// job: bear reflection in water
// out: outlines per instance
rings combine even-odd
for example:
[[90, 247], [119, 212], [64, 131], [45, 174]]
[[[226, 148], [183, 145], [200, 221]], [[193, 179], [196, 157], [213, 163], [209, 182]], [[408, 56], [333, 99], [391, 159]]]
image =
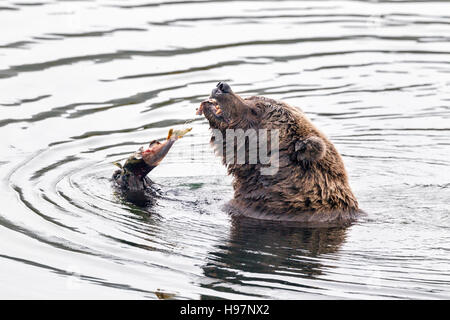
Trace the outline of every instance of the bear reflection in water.
[[[288, 225], [283, 223], [244, 218], [233, 219], [228, 241], [215, 247], [216, 250], [209, 252], [207, 263], [202, 267], [204, 274], [210, 281], [202, 281], [201, 286], [220, 291], [233, 292], [233, 287], [240, 288], [244, 286], [258, 286], [257, 281], [264, 279], [265, 287], [271, 280], [275, 283], [280, 282], [288, 286], [299, 287], [304, 286], [299, 278], [313, 278], [321, 274], [324, 266], [320, 259], [320, 255], [338, 252], [346, 237], [346, 227], [320, 228], [305, 228], [298, 225]], [[297, 279], [292, 283], [286, 283], [286, 277], [278, 281], [277, 274], [291, 275]]]

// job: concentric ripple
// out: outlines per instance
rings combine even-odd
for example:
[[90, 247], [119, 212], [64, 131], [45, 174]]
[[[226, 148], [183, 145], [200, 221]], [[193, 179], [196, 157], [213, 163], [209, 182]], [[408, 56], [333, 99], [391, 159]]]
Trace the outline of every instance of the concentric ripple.
[[[448, 205], [450, 182], [450, 41], [450, 4], [446, 2], [380, 1], [140, 1], [42, 1], [25, 4], [7, 0], [0, 5], [0, 54], [0, 202], [0, 298], [194, 298], [261, 298], [284, 299], [317, 298], [450, 298], [450, 213]], [[299, 106], [333, 141], [344, 158], [352, 186], [367, 215], [347, 229], [311, 229], [271, 223], [232, 221], [221, 208], [233, 195], [230, 178], [210, 148], [208, 126], [204, 118], [195, 116], [195, 109], [219, 80], [228, 81], [236, 92], [246, 95], [264, 95]], [[113, 161], [120, 161], [149, 141], [165, 137], [170, 128], [194, 127], [189, 135], [177, 142], [163, 163], [149, 174], [160, 194], [153, 202], [138, 206], [116, 194], [109, 181], [115, 169]]]

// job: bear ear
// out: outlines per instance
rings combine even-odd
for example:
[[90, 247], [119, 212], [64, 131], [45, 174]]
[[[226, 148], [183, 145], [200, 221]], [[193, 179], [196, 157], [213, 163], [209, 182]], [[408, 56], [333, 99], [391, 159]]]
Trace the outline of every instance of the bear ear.
[[247, 114], [256, 121], [260, 116], [261, 114], [261, 110], [256, 106], [249, 105], [247, 110]]
[[324, 141], [320, 137], [316, 136], [312, 136], [302, 140], [296, 140], [294, 147], [294, 157], [299, 161], [317, 161], [321, 159], [325, 156], [326, 150], [326, 145]]
[[250, 108], [250, 113], [255, 116], [259, 116], [260, 112], [261, 111], [257, 108], [254, 107]]

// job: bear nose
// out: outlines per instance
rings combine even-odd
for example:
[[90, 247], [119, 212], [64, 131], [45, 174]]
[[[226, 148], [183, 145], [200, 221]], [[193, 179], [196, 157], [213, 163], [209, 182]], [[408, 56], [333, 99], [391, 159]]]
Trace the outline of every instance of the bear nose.
[[216, 86], [222, 93], [232, 93], [231, 88], [227, 83], [223, 82], [219, 82]]

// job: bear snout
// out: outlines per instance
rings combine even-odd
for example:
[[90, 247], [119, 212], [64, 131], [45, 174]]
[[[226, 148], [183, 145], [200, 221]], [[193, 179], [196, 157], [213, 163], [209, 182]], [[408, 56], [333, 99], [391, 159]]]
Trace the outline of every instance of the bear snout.
[[225, 93], [232, 93], [231, 87], [226, 83], [224, 82], [220, 82], [215, 86], [217, 87], [213, 89], [211, 93], [211, 98], [215, 98], [219, 95]]

